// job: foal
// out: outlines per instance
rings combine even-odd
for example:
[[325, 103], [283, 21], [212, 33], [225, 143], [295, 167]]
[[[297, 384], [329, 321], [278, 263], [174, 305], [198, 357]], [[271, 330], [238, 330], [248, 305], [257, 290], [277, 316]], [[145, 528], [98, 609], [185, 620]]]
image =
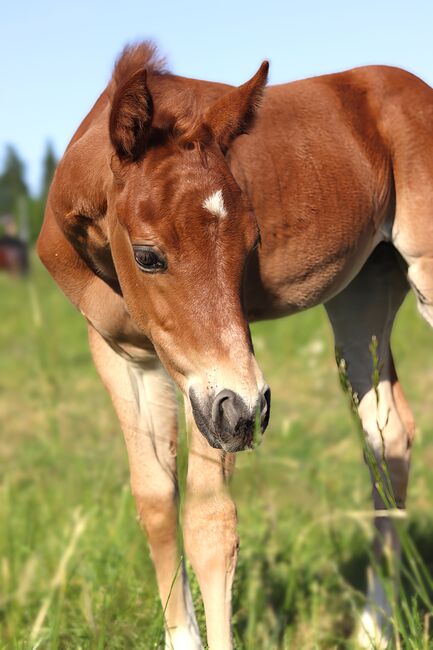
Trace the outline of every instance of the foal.
[[[124, 431], [137, 510], [149, 542], [167, 625], [166, 647], [178, 650], [202, 648], [185, 571], [178, 571], [176, 450], [177, 430], [175, 383], [183, 391], [190, 428], [190, 453], [183, 524], [185, 549], [199, 582], [205, 606], [208, 644], [211, 650], [232, 649], [230, 622], [232, 584], [237, 555], [236, 510], [225, 485], [234, 465], [234, 452], [250, 447], [269, 423], [270, 393], [254, 358], [248, 321], [283, 316], [324, 302], [353, 388], [360, 400], [359, 411], [368, 440], [380, 459], [383, 449], [376, 422], [383, 426], [384, 449], [398, 505], [404, 507], [414, 423], [396, 375], [389, 342], [393, 319], [411, 283], [423, 314], [433, 325], [433, 161], [432, 157], [433, 91], [419, 79], [397, 68], [369, 67], [265, 89], [268, 66], [265, 62], [251, 80], [238, 88], [175, 76], [166, 71], [150, 45], [142, 44], [123, 51], [109, 84], [75, 134], [55, 174], [38, 243], [39, 254], [55, 280], [88, 320], [90, 348], [97, 368], [110, 395]], [[389, 608], [379, 581], [374, 578], [360, 638], [365, 648], [381, 638]], [[378, 387], [379, 402], [372, 386], [369, 343], [373, 334], [379, 339], [378, 356], [383, 368]], [[382, 557], [382, 537], [391, 538], [395, 553], [399, 545], [388, 518], [377, 520], [376, 554]], [[374, 507], [384, 506], [374, 490]]]

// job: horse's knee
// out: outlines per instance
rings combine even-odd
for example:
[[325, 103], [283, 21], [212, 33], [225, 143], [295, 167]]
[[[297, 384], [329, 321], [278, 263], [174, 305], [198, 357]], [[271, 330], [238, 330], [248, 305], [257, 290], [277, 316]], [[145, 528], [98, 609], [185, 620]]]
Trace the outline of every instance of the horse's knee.
[[183, 528], [185, 547], [188, 556], [196, 572], [205, 573], [220, 567], [227, 573], [234, 572], [238, 555], [239, 539], [237, 531], [237, 518], [235, 505], [228, 495], [219, 495], [214, 497], [202, 498], [189, 498], [186, 502]]
[[363, 397], [359, 405], [358, 411], [368, 443], [378, 459], [395, 457], [404, 459], [408, 456], [408, 452], [413, 433], [408, 431], [396, 405], [390, 381], [382, 381], [377, 389], [371, 388]]
[[136, 486], [132, 486], [133, 495], [135, 500], [138, 520], [145, 531], [149, 542], [152, 547], [165, 544], [170, 542], [176, 537], [177, 513], [176, 495], [174, 489], [154, 490], [144, 489]]
[[[364, 396], [359, 405], [359, 413], [368, 445], [373, 452], [378, 466], [381, 470], [383, 460], [385, 460], [392, 484], [395, 499], [399, 507], [404, 507], [408, 480], [410, 456], [410, 450], [413, 437], [413, 420], [401, 417], [398, 407], [393, 398], [393, 392], [390, 382], [381, 382], [377, 391], [373, 388]], [[410, 429], [407, 428], [406, 424], [410, 424]]]

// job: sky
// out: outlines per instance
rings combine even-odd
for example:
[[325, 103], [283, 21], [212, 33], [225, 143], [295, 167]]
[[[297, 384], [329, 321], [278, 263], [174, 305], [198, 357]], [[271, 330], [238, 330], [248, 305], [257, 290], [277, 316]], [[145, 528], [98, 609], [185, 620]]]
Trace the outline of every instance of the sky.
[[264, 58], [271, 60], [270, 83], [278, 83], [366, 64], [390, 64], [406, 68], [433, 85], [433, 0], [218, 0], [214, 2], [203, 0], [68, 0], [2, 0], [0, 14], [0, 164], [7, 144], [13, 144], [26, 162], [28, 181], [33, 191], [37, 191], [40, 181], [41, 161], [47, 142], [51, 140], [57, 154], [61, 155], [74, 131], [108, 81], [114, 61], [126, 43], [151, 38], [156, 42], [173, 72], [187, 76], [225, 82], [238, 85], [250, 77]]

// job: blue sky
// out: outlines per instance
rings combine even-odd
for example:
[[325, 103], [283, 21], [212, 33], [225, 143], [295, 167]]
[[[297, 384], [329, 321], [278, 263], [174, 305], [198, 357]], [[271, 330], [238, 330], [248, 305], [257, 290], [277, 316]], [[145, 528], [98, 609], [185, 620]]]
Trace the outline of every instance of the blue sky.
[[122, 0], [55, 2], [51, 0], [3, 0], [1, 10], [0, 67], [0, 157], [6, 143], [15, 144], [27, 164], [28, 179], [33, 189], [37, 188], [40, 178], [40, 162], [47, 140], [51, 140], [58, 154], [62, 153], [70, 137], [108, 80], [114, 60], [125, 43], [144, 38], [154, 39], [174, 72], [188, 76], [224, 81], [235, 84], [243, 83], [255, 70], [263, 58], [271, 60], [270, 82], [275, 83], [370, 63], [385, 63], [405, 67], [433, 84], [433, 0], [427, 0], [295, 0], [278, 1], [220, 0], [211, 3], [204, 0]]

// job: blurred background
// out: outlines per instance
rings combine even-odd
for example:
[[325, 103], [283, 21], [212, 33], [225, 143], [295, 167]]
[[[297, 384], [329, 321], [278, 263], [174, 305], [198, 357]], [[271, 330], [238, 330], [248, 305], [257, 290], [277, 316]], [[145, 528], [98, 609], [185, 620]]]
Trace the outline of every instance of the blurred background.
[[[117, 421], [89, 357], [84, 319], [71, 307], [35, 257], [34, 245], [43, 217], [44, 203], [57, 161], [81, 121], [109, 79], [114, 60], [126, 43], [149, 37], [155, 41], [173, 73], [239, 84], [252, 75], [263, 58], [271, 59], [270, 84], [372, 63], [403, 66], [433, 85], [433, 4], [427, 0], [346, 2], [333, 0], [204, 3], [197, 0], [148, 2], [135, 0], [61, 3], [43, 0], [38, 3], [4, 0], [0, 12], [0, 446], [0, 648], [161, 648], [163, 621], [147, 547], [136, 522], [129, 489], [127, 461]], [[236, 648], [349, 648], [362, 602], [372, 533], [368, 474], [362, 462], [362, 448], [334, 367], [332, 336], [321, 307], [288, 319], [253, 326], [256, 354], [273, 393], [273, 413], [264, 443], [255, 454], [241, 453], [232, 487], [239, 505], [241, 552], [234, 597]], [[398, 369], [418, 423], [410, 489], [407, 527], [427, 576], [433, 565], [433, 404], [433, 334], [419, 317], [411, 295], [401, 310], [392, 340]], [[409, 576], [403, 582], [405, 603], [400, 620], [403, 647], [430, 648], [430, 596], [422, 597]], [[183, 437], [180, 454], [180, 478], [185, 475], [186, 453]], [[204, 621], [196, 583], [192, 584], [202, 626]]]

